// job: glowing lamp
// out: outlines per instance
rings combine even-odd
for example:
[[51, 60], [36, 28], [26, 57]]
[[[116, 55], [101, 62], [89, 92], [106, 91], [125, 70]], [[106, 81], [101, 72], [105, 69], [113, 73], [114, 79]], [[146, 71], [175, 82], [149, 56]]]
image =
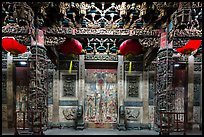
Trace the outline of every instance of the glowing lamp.
[[7, 51], [8, 52], [9, 52], [14, 55], [22, 54], [26, 52], [27, 51], [27, 47], [23, 45], [16, 41], [14, 37], [3, 37], [2, 40], [2, 45], [3, 49]]

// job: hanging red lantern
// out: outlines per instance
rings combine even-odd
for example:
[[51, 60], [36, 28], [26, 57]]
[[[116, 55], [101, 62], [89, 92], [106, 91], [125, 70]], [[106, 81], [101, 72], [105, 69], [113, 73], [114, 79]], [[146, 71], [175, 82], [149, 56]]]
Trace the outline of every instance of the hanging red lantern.
[[125, 41], [120, 45], [119, 50], [120, 50], [120, 54], [121, 54], [125, 56], [132, 55], [134, 56], [140, 54], [142, 50], [142, 46], [139, 42], [139, 41], [131, 39], [129, 39]]
[[[67, 39], [60, 47], [60, 52], [64, 54], [64, 55], [69, 57], [74, 58], [75, 55], [79, 55], [82, 51], [82, 45], [78, 40], [71, 38], [73, 39]], [[69, 73], [71, 73], [72, 69], [72, 59], [70, 62]]]
[[175, 49], [178, 51], [176, 52], [178, 52], [185, 55], [190, 55], [200, 47], [201, 45], [202, 40], [189, 40], [189, 42], [184, 46], [180, 48]]
[[27, 47], [23, 45], [16, 41], [14, 37], [3, 37], [2, 40], [2, 45], [3, 49], [9, 52], [14, 55], [22, 54], [26, 52], [27, 51]]
[[71, 54], [78, 55], [82, 52], [82, 45], [78, 40], [71, 38], [73, 39], [68, 39], [61, 45], [60, 46], [60, 52], [64, 54], [66, 56], [73, 55]]
[[[120, 54], [121, 54], [125, 56], [126, 56], [127, 59], [130, 60], [132, 60], [133, 57], [141, 53], [142, 51], [142, 46], [139, 42], [139, 41], [133, 39], [129, 39], [125, 41], [120, 45], [119, 50]], [[129, 66], [129, 73], [131, 73], [132, 63], [131, 61], [130, 61]]]

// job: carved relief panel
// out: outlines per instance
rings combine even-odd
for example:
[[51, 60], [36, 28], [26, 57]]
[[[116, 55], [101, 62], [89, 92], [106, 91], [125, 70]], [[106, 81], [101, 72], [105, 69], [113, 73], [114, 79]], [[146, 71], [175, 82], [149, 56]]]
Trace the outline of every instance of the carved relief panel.
[[140, 90], [141, 92], [140, 88], [141, 90], [141, 75], [131, 74], [133, 75], [126, 74], [125, 81], [125, 90], [126, 98], [127, 100], [131, 99], [130, 100], [132, 99], [136, 100], [134, 99], [139, 99], [140, 101], [142, 94], [141, 96]]
[[126, 116], [127, 122], [133, 121], [137, 123], [142, 123], [142, 114], [143, 116], [142, 108], [134, 107], [126, 107]]
[[6, 104], [7, 95], [6, 90], [7, 92], [7, 81], [6, 83], [7, 79], [7, 71], [3, 71], [2, 69], [2, 104]]
[[66, 72], [62, 72], [60, 78], [60, 100], [68, 100], [66, 99], [70, 100], [77, 99], [77, 88], [78, 90], [77, 83], [78, 83], [77, 80], [77, 73], [73, 73], [69, 74], [67, 70]]

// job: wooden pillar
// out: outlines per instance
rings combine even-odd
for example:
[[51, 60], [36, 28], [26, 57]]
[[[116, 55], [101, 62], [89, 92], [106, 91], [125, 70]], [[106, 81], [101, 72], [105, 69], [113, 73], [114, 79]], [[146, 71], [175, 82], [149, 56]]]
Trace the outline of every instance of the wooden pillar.
[[13, 68], [14, 70], [13, 66], [14, 68], [13, 62], [13, 58], [10, 54], [9, 52], [7, 55], [7, 116], [8, 124], [8, 128], [13, 128], [14, 126], [14, 97], [13, 82], [13, 71], [14, 73]]
[[188, 105], [187, 112], [187, 116], [188, 126], [189, 124], [188, 128], [192, 129], [193, 115], [193, 108], [194, 92], [194, 56], [189, 56], [188, 59]]

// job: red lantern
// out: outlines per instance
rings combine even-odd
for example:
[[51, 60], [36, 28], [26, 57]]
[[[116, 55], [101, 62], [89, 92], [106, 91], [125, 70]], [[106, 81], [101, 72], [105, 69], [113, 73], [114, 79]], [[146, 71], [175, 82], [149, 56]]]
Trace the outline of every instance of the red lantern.
[[66, 56], [73, 55], [71, 54], [78, 55], [82, 52], [82, 44], [77, 40], [72, 38], [70, 41], [69, 39], [64, 42], [60, 47], [60, 52], [61, 52]]
[[119, 49], [121, 54], [125, 56], [127, 56], [129, 54], [133, 55], [137, 55], [141, 53], [142, 49], [142, 46], [137, 40], [129, 39], [125, 41], [121, 44]]
[[2, 40], [2, 45], [3, 49], [9, 52], [14, 55], [22, 54], [26, 52], [27, 51], [27, 47], [23, 45], [16, 41], [14, 37], [3, 37]]
[[[141, 53], [142, 49], [142, 46], [139, 42], [139, 41], [131, 39], [129, 39], [125, 41], [120, 45], [119, 49], [121, 54], [125, 56], [126, 56], [126, 58], [131, 60], [132, 57]], [[129, 65], [129, 73], [131, 73], [132, 66], [132, 62], [130, 62]]]
[[[73, 59], [74, 55], [79, 55], [82, 51], [82, 46], [80, 42], [78, 40], [74, 39], [67, 39], [60, 47], [60, 51], [66, 56], [71, 56]], [[72, 59], [70, 62], [69, 73], [71, 73], [72, 69]]]
[[195, 51], [200, 47], [202, 40], [189, 40], [189, 42], [184, 46], [180, 48], [175, 49], [177, 50], [177, 52], [188, 55], [191, 55], [192, 52]]

